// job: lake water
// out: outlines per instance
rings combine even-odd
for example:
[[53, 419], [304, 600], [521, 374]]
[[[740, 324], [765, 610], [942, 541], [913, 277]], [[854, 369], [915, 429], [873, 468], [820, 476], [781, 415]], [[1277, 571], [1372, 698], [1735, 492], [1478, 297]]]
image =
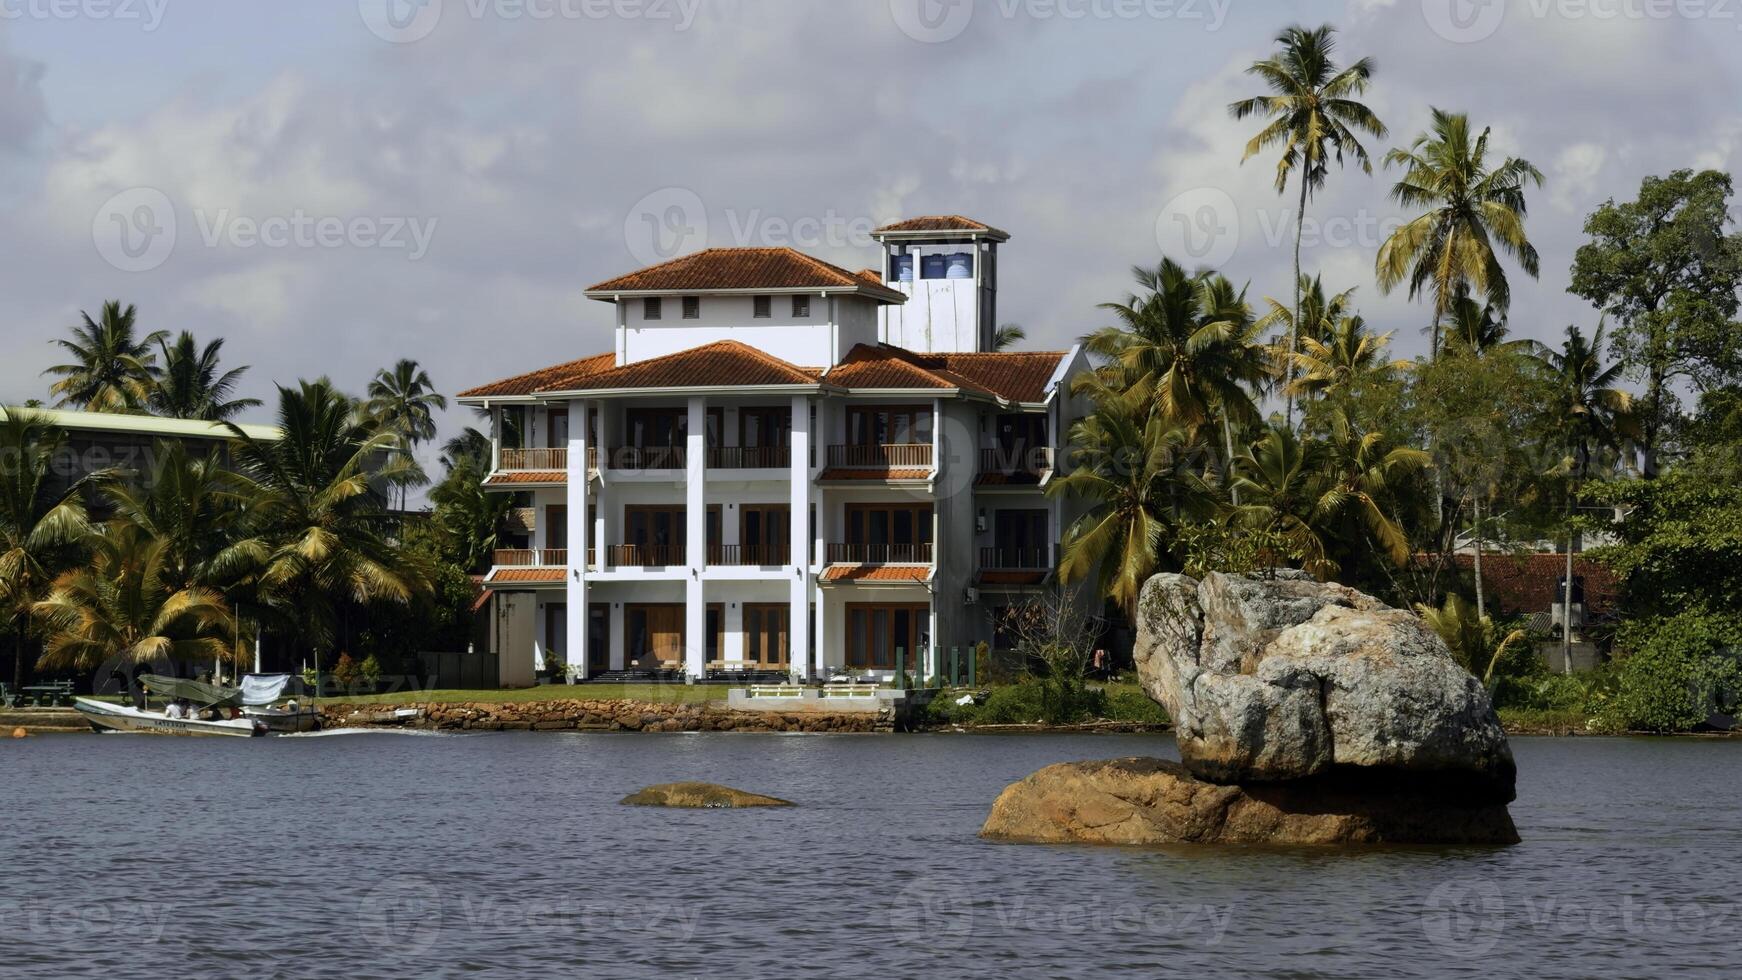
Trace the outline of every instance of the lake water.
[[[113, 736], [42, 737], [0, 744], [5, 847], [0, 848], [0, 976], [39, 977], [890, 977], [1593, 977], [1735, 976], [1742, 967], [1742, 810], [1736, 806], [1742, 743], [1698, 740], [1515, 739], [1521, 794], [1512, 811], [1525, 842], [1516, 848], [1320, 850], [1040, 847], [986, 843], [975, 836], [990, 803], [1005, 785], [1051, 762], [1144, 754], [1177, 757], [1169, 737], [1057, 736], [441, 735], [357, 734], [242, 741]], [[620, 807], [616, 800], [641, 786], [680, 778], [721, 782], [800, 802], [789, 810], [671, 811]]]

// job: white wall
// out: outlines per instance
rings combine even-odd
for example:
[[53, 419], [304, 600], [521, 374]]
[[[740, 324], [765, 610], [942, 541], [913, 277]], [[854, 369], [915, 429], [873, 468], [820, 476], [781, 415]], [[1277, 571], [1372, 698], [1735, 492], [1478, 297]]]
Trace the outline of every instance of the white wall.
[[887, 284], [910, 297], [907, 303], [884, 307], [882, 337], [887, 343], [919, 352], [946, 353], [975, 352], [980, 350], [979, 327], [979, 293], [974, 279], [917, 279], [912, 281]]

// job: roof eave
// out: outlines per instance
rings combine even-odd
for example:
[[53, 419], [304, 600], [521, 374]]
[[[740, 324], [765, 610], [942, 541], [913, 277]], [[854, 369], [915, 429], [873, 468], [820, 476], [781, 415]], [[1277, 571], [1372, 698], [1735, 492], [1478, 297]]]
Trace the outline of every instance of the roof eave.
[[866, 285], [815, 285], [798, 287], [743, 287], [700, 289], [694, 288], [654, 289], [589, 289], [582, 294], [595, 301], [614, 303], [627, 299], [675, 296], [740, 295], [819, 295], [826, 298], [835, 295], [857, 295], [891, 305], [899, 305], [907, 302], [908, 296], [894, 290]]

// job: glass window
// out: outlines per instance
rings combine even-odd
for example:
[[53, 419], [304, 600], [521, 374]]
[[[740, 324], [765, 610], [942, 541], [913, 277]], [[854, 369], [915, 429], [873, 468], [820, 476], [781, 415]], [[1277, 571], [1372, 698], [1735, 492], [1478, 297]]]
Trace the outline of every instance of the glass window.
[[682, 319], [699, 319], [699, 309], [700, 301], [699, 297], [691, 296], [687, 296], [682, 298]]
[[757, 296], [753, 298], [753, 318], [771, 318], [771, 297], [767, 296]]
[[645, 320], [658, 320], [662, 318], [662, 300], [658, 297], [648, 297], [644, 299], [644, 307], [643, 316]]
[[792, 316], [795, 318], [808, 318], [811, 314], [810, 297], [806, 296], [792, 296]]

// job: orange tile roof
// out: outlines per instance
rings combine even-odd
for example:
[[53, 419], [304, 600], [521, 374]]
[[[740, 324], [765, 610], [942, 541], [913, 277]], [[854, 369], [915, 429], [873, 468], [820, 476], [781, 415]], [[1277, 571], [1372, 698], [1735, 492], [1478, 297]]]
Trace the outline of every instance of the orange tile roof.
[[530, 395], [542, 390], [560, 390], [586, 376], [611, 369], [615, 366], [615, 354], [606, 353], [589, 357], [510, 378], [461, 392], [458, 397], [469, 398], [508, 397]]
[[772, 289], [854, 289], [893, 303], [905, 302], [904, 295], [879, 283], [870, 282], [845, 269], [790, 248], [712, 248], [684, 256], [596, 284], [587, 290], [589, 295], [622, 292], [667, 292]]
[[858, 345], [836, 366], [823, 375], [826, 382], [850, 389], [900, 389], [933, 390], [954, 389], [1021, 402], [1043, 402], [1046, 386], [1066, 354], [1062, 352], [1030, 352], [942, 354], [923, 354], [888, 345]]
[[879, 566], [857, 565], [836, 565], [824, 570], [820, 580], [826, 583], [845, 581], [866, 582], [923, 582], [929, 579], [932, 569], [928, 566]]
[[855, 469], [835, 468], [825, 470], [818, 478], [823, 481], [840, 481], [863, 480], [881, 481], [924, 480], [931, 478], [931, 471], [927, 469]]
[[728, 340], [717, 342], [575, 379], [570, 390], [592, 390], [730, 386], [734, 387], [816, 385], [822, 373], [818, 370], [801, 368], [741, 342]]
[[882, 272], [874, 268], [864, 268], [855, 273], [856, 276], [869, 282], [878, 285], [884, 285]]
[[899, 233], [947, 232], [974, 232], [987, 233], [1007, 238], [1008, 234], [996, 228], [979, 221], [959, 215], [937, 215], [911, 218], [886, 225], [876, 229], [872, 234]]
[[508, 485], [548, 484], [566, 483], [568, 476], [567, 471], [525, 471], [515, 472], [495, 473], [488, 477], [484, 483], [485, 487]]
[[493, 572], [487, 580], [490, 585], [513, 584], [563, 584], [566, 580], [566, 571], [561, 569], [521, 568], [503, 568]]

